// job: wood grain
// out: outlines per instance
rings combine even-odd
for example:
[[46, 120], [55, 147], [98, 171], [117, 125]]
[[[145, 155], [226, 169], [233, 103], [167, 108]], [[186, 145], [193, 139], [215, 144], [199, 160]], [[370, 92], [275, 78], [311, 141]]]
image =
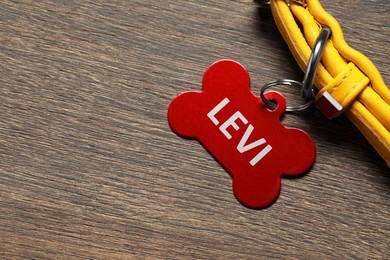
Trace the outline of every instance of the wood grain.
[[[268, 258], [339, 259], [385, 259], [390, 257], [390, 192], [389, 169], [354, 126], [343, 117], [329, 121], [313, 108], [304, 114], [284, 116], [284, 124], [307, 130], [317, 144], [317, 161], [310, 173], [301, 178], [284, 179], [281, 196], [275, 204], [265, 210], [250, 210], [240, 205], [231, 193], [231, 178], [198, 142], [178, 138], [168, 127], [165, 111], [171, 99], [182, 91], [199, 90], [203, 72], [213, 62], [222, 58], [236, 59], [247, 68], [252, 78], [252, 90], [257, 93], [261, 85], [278, 78], [302, 79], [302, 75], [272, 21], [260, 16], [258, 7], [250, 0], [225, 1], [209, 0], [143, 1], [139, 0], [91, 1], [0, 1], [0, 259], [264, 259]], [[390, 30], [390, 2], [385, 0], [322, 0], [323, 7], [339, 20], [349, 44], [365, 54], [377, 65], [386, 82], [390, 82], [389, 42]], [[287, 100], [296, 101], [296, 91], [283, 88]]]

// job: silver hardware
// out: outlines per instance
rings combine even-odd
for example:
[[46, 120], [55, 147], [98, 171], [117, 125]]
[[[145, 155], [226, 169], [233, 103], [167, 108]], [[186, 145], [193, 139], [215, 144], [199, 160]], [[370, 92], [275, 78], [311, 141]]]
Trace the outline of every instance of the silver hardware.
[[294, 80], [285, 79], [273, 81], [263, 86], [260, 90], [260, 96], [262, 100], [267, 107], [272, 110], [278, 106], [273, 102], [266, 99], [264, 95], [265, 90], [273, 86], [278, 85], [293, 85], [293, 84], [301, 86], [301, 96], [305, 103], [301, 105], [295, 106], [287, 106], [286, 111], [291, 112], [295, 112], [304, 110], [311, 106], [315, 98], [315, 94], [313, 88], [313, 84], [317, 68], [319, 64], [324, 48], [329, 37], [330, 37], [331, 31], [329, 27], [323, 27], [315, 43], [311, 54], [309, 59], [306, 72], [304, 76], [303, 82], [294, 81]]
[[[269, 109], [274, 110], [277, 106], [278, 105], [271, 101], [273, 100], [268, 100], [264, 95], [264, 91], [269, 88], [273, 86], [280, 85], [278, 86], [286, 85], [290, 86], [295, 85], [297, 85], [303, 88], [303, 83], [298, 81], [286, 79], [281, 79], [283, 80], [276, 80], [271, 82], [267, 84], [262, 87], [260, 92], [260, 96], [263, 102]], [[313, 103], [314, 99], [314, 90], [312, 93], [312, 99], [307, 100], [304, 104], [296, 106], [288, 106], [286, 107], [286, 111], [291, 112], [295, 112], [304, 110], [308, 108]]]
[[324, 27], [317, 38], [308, 62], [306, 72], [303, 80], [302, 97], [305, 99], [309, 98], [311, 91], [312, 93], [314, 79], [315, 77], [316, 70], [319, 64], [327, 39], [330, 37], [331, 31], [329, 27]]

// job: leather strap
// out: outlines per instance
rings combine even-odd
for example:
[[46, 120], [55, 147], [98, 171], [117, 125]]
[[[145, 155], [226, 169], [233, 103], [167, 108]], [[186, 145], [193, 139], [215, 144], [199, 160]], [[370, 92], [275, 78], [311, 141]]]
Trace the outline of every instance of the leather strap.
[[373, 63], [364, 55], [348, 46], [344, 39], [341, 28], [336, 20], [322, 8], [318, 0], [289, 1], [290, 5], [284, 0], [270, 0], [271, 8], [274, 19], [279, 29], [301, 69], [305, 71], [309, 57], [316, 39], [322, 27], [327, 26], [331, 28], [332, 34], [331, 38], [326, 44], [321, 61], [316, 73], [315, 85], [319, 91], [316, 99], [318, 107], [330, 118], [337, 116], [343, 113], [353, 122], [383, 158], [390, 168], [390, 90], [385, 84], [380, 74]]

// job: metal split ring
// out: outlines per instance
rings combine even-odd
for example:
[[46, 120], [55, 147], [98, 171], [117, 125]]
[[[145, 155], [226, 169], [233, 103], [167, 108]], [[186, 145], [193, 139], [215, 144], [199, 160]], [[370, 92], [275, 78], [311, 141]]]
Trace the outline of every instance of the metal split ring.
[[319, 64], [326, 42], [330, 36], [331, 32], [330, 27], [323, 27], [315, 43], [311, 54], [309, 58], [306, 72], [304, 76], [303, 82], [299, 82], [294, 80], [285, 79], [273, 81], [263, 86], [260, 90], [260, 96], [265, 105], [270, 109], [275, 109], [277, 105], [273, 102], [265, 98], [264, 94], [265, 90], [273, 86], [278, 85], [297, 85], [301, 86], [301, 96], [305, 103], [301, 105], [295, 106], [287, 106], [286, 111], [291, 112], [295, 112], [304, 110], [308, 108], [314, 102], [315, 96], [313, 88], [313, 84], [317, 68]]
[[[265, 90], [274, 86], [280, 86], [284, 85], [284, 86], [288, 85], [289, 86], [296, 85], [302, 88], [303, 88], [303, 83], [298, 81], [286, 79], [282, 79], [280, 80], [276, 80], [269, 83], [265, 85], [261, 88], [260, 96], [263, 102], [269, 109], [273, 110], [278, 106], [272, 100], [268, 100], [264, 95]], [[314, 100], [315, 94], [314, 95], [314, 90], [312, 90], [312, 97], [305, 102], [304, 104], [296, 106], [288, 106], [286, 107], [286, 111], [291, 112], [296, 112], [304, 110], [311, 106]]]

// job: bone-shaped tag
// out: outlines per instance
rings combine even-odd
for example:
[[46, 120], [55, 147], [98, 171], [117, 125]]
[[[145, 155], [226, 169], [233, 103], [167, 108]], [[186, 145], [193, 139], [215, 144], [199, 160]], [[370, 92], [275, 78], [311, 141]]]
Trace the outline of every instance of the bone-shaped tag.
[[316, 150], [313, 140], [306, 132], [298, 129], [285, 127], [280, 121], [281, 115], [285, 112], [286, 102], [283, 96], [277, 92], [266, 92], [266, 98], [273, 100], [278, 104], [275, 110], [268, 109], [263, 102], [250, 91], [250, 79], [248, 73], [244, 67], [238, 63], [230, 60], [221, 60], [210, 66], [206, 71], [203, 78], [203, 92], [185, 92], [174, 98], [168, 109], [168, 119], [171, 129], [180, 136], [186, 138], [195, 138], [202, 144], [231, 175], [233, 179], [233, 190], [236, 197], [243, 205], [253, 208], [261, 208], [271, 205], [277, 198], [280, 192], [282, 175], [291, 176], [302, 174], [309, 170], [314, 162]]

